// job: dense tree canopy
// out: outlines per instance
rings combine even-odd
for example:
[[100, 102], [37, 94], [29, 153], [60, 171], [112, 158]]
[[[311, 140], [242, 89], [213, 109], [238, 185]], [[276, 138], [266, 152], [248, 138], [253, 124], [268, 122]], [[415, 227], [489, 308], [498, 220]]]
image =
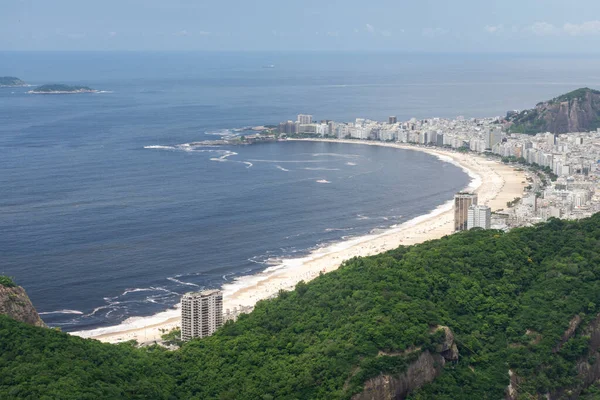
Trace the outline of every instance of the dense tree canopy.
[[[0, 316], [0, 398], [59, 399], [114, 398], [201, 399], [345, 399], [362, 390], [365, 381], [380, 374], [400, 374], [423, 351], [433, 351], [439, 338], [431, 333], [434, 326], [443, 324], [453, 330], [460, 354], [458, 362], [448, 363], [436, 381], [410, 394], [412, 399], [501, 399], [509, 382], [509, 368], [519, 377], [519, 392], [524, 399], [580, 384], [576, 363], [582, 360], [596, 362], [588, 351], [590, 341], [585, 329], [600, 311], [600, 214], [589, 219], [570, 222], [554, 219], [537, 227], [516, 229], [508, 233], [492, 230], [474, 230], [371, 257], [350, 259], [339, 270], [323, 275], [309, 283], [299, 283], [293, 292], [282, 292], [277, 299], [260, 302], [252, 314], [242, 315], [236, 323], [229, 322], [212, 337], [191, 341], [175, 352], [156, 347], [138, 349], [129, 344], [111, 345], [75, 337], [50, 329], [33, 328]], [[571, 337], [563, 336], [575, 317], [582, 320]]]

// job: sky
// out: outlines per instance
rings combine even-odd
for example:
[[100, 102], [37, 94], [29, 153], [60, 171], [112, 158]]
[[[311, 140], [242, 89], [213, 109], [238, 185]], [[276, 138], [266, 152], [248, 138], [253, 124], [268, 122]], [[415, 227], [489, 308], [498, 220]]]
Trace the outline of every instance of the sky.
[[519, 53], [600, 53], [600, 0], [356, 0], [39, 0], [1, 0], [0, 5], [0, 50], [35, 51], [165, 51], [296, 51], [364, 51], [452, 52]]

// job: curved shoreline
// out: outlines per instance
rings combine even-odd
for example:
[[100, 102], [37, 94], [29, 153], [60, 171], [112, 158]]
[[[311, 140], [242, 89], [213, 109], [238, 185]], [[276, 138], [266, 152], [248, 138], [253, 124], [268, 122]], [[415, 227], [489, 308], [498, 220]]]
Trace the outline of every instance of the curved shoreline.
[[[356, 256], [369, 256], [390, 250], [402, 245], [410, 245], [440, 238], [453, 232], [453, 201], [450, 200], [431, 211], [377, 234], [370, 234], [331, 244], [316, 250], [301, 258], [283, 260], [282, 264], [267, 268], [258, 274], [240, 277], [222, 287], [224, 294], [224, 310], [236, 307], [252, 307], [260, 300], [274, 296], [281, 290], [290, 290], [301, 280], [310, 281], [322, 272], [329, 272], [338, 268], [342, 262]], [[487, 204], [494, 211], [505, 207], [506, 202], [521, 196], [525, 182], [524, 173], [503, 164], [476, 155], [453, 152], [445, 150], [392, 143], [334, 139], [287, 139], [302, 141], [314, 141], [378, 146], [425, 152], [434, 156], [441, 160], [458, 166], [472, 178], [466, 189], [477, 192], [480, 204]], [[79, 336], [97, 339], [108, 342], [117, 342], [136, 339], [140, 343], [149, 342], [160, 339], [161, 330], [169, 330], [179, 325], [180, 319], [178, 308], [159, 313], [149, 317], [131, 317], [119, 325], [70, 333]]]

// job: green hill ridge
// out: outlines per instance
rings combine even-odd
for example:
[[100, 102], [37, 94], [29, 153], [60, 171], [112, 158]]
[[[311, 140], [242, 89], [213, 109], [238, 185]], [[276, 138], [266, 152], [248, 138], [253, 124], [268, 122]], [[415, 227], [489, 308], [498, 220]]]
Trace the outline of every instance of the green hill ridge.
[[[553, 219], [537, 227], [514, 229], [508, 233], [492, 230], [473, 230], [374, 256], [347, 260], [339, 270], [321, 276], [307, 284], [300, 282], [293, 292], [281, 292], [278, 298], [259, 302], [252, 314], [242, 315], [236, 323], [229, 322], [212, 337], [187, 343], [175, 352], [156, 346], [140, 349], [128, 344], [112, 345], [76, 337], [51, 329], [35, 328], [0, 315], [0, 398], [21, 399], [92, 399], [105, 398], [158, 399], [370, 399], [368, 390], [377, 390], [394, 398], [404, 398], [381, 381], [404, 382], [410, 386], [409, 399], [502, 399], [512, 381], [513, 398], [575, 398], [600, 376], [600, 213], [588, 219], [571, 222]], [[407, 371], [420, 360], [430, 356], [443, 363], [435, 363], [432, 383], [412, 381]], [[443, 361], [437, 354], [442, 353], [450, 335], [458, 353]]]
[[534, 109], [525, 110], [508, 117], [509, 124], [509, 132], [516, 133], [534, 134], [548, 132], [555, 133], [586, 132], [600, 128], [600, 91], [587, 88], [581, 88], [547, 101], [538, 103]]

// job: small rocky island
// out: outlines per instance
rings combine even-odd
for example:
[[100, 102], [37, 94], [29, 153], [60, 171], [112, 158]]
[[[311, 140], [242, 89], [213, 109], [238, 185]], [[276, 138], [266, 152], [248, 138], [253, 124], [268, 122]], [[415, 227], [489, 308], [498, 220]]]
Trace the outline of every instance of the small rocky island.
[[40, 86], [28, 92], [32, 94], [66, 94], [89, 93], [95, 93], [99, 91], [86, 86], [73, 86], [62, 84], [49, 84]]
[[19, 87], [28, 86], [28, 84], [20, 79], [16, 77], [8, 76], [0, 76], [0, 87]]

